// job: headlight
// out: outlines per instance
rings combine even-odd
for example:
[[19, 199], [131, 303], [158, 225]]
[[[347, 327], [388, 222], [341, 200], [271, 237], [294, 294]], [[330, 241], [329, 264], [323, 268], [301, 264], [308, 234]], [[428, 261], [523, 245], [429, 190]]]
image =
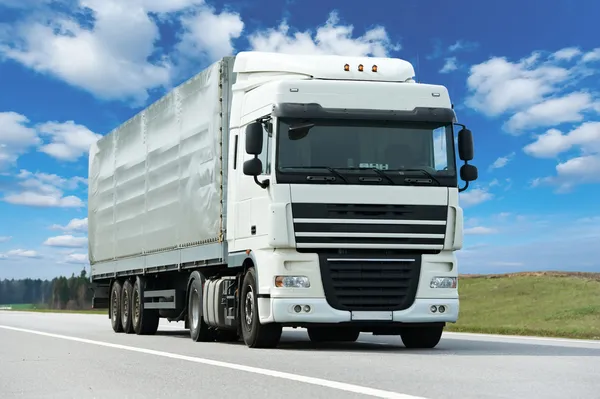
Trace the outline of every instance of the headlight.
[[275, 281], [275, 286], [281, 288], [310, 288], [310, 283], [308, 277], [302, 276], [276, 276]]
[[433, 277], [430, 283], [430, 288], [457, 288], [457, 277]]

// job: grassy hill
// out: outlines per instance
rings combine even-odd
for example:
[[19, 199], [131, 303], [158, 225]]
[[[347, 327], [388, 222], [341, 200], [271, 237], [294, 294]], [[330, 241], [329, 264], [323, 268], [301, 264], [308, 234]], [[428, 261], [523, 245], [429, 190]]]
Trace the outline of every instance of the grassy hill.
[[600, 273], [527, 272], [521, 273], [494, 275], [462, 275], [459, 280], [460, 312], [458, 323], [448, 326], [449, 331], [475, 332], [505, 334], [547, 336], [573, 338], [600, 339]]

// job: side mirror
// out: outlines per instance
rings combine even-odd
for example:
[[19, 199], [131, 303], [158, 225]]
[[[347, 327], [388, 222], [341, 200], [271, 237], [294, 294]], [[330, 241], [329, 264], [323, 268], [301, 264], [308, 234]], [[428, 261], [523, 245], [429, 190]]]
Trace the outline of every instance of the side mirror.
[[[243, 173], [248, 176], [255, 176], [253, 177], [259, 176], [262, 172], [262, 168], [263, 168], [261, 160], [258, 158], [252, 158], [252, 159], [245, 161], [243, 165]], [[462, 174], [462, 170], [461, 168], [461, 172]]]
[[460, 177], [463, 181], [468, 182], [474, 181], [477, 180], [478, 176], [478, 171], [476, 166], [468, 164], [464, 164], [460, 169]]
[[463, 128], [458, 132], [458, 142], [459, 158], [464, 161], [471, 161], [474, 157], [474, 148], [472, 132], [469, 129]]
[[262, 125], [258, 122], [253, 122], [246, 127], [246, 139], [245, 144], [246, 148], [246, 152], [251, 155], [257, 155], [261, 154], [263, 145], [263, 129]]

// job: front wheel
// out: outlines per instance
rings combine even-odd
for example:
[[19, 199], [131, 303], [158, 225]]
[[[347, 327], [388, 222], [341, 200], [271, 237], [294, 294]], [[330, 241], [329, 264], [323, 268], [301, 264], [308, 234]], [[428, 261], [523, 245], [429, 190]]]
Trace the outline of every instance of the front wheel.
[[282, 326], [276, 323], [264, 324], [260, 324], [258, 310], [257, 292], [258, 293], [254, 268], [249, 268], [243, 280], [240, 302], [240, 312], [242, 336], [246, 345], [251, 348], [273, 348], [278, 345], [282, 332]]
[[428, 326], [424, 327], [408, 327], [402, 330], [401, 334], [401, 338], [406, 348], [415, 349], [430, 349], [435, 347], [440, 342], [444, 327], [442, 326]]

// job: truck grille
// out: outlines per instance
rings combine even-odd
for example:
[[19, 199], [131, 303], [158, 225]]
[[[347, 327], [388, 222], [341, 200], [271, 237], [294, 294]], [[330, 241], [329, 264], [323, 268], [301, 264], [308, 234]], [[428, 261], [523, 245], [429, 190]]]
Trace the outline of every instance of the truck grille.
[[296, 248], [325, 249], [353, 248], [358, 249], [389, 249], [418, 250], [422, 253], [440, 252], [444, 245], [448, 207], [431, 205], [332, 204], [293, 203], [292, 208]]
[[420, 255], [409, 255], [381, 257], [381, 258], [350, 256], [349, 257], [324, 253], [320, 253], [319, 257], [321, 274], [326, 298], [330, 306], [339, 310], [368, 311], [390, 311], [408, 309], [414, 301], [419, 281], [421, 261]]

